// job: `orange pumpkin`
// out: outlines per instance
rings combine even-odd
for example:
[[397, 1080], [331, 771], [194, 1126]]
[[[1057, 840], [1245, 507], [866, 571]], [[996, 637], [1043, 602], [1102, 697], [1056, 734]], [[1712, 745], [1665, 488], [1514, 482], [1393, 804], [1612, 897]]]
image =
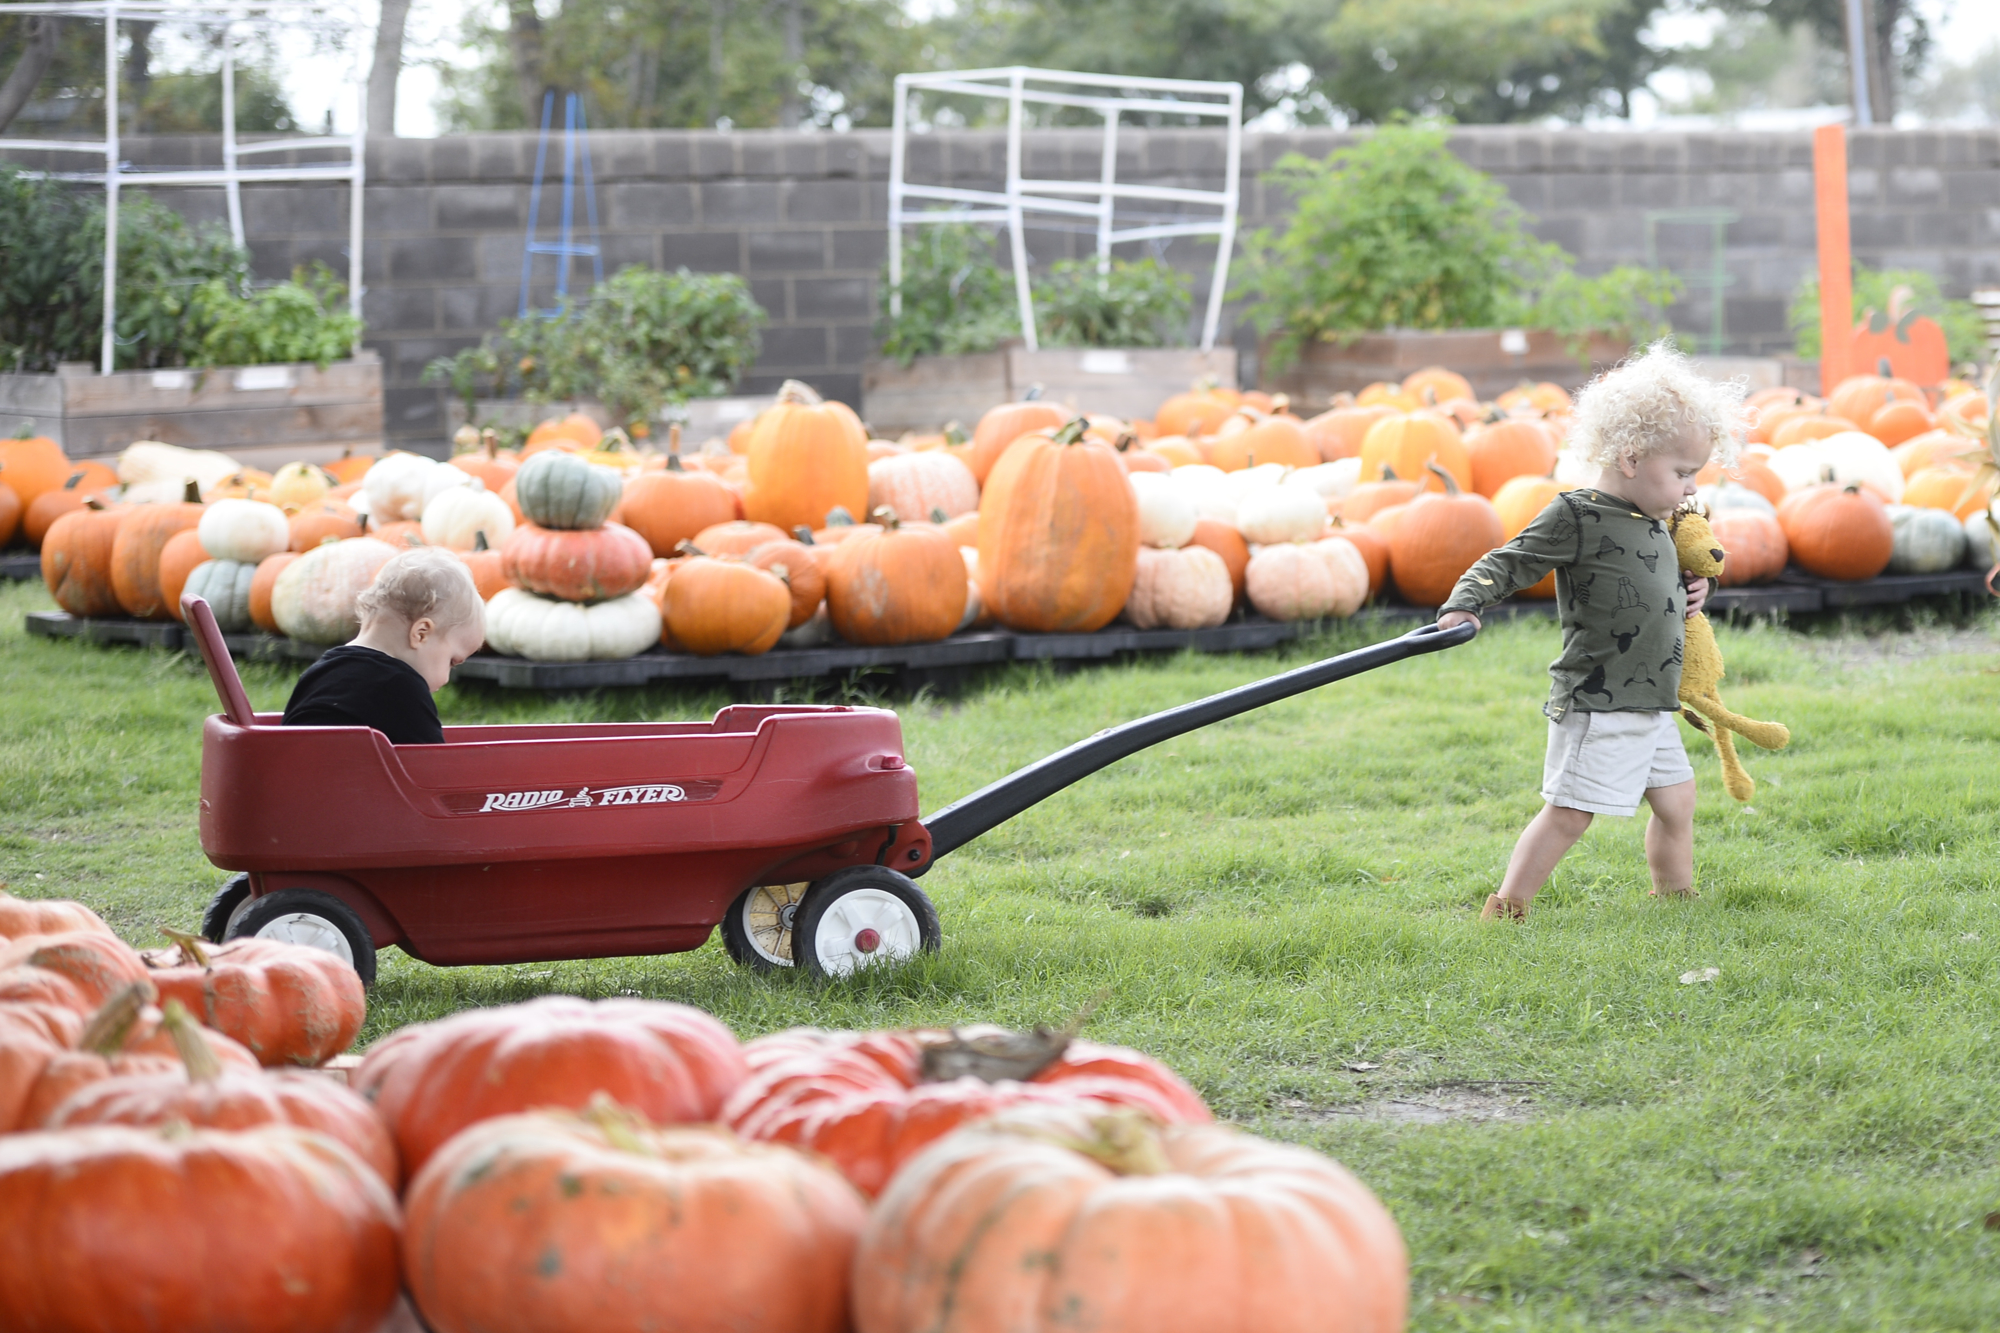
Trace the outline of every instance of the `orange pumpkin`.
[[978, 544], [979, 526], [979, 516], [976, 510], [949, 519], [941, 526], [944, 533], [956, 546], [976, 548]]
[[1861, 429], [1852, 419], [1826, 413], [1812, 412], [1791, 416], [1776, 427], [1771, 433], [1769, 441], [1774, 448], [1809, 442], [1843, 432]]
[[331, 953], [301, 945], [251, 937], [214, 945], [189, 934], [168, 931], [175, 945], [141, 954], [163, 1001], [177, 1000], [205, 1026], [224, 1033], [247, 1047], [263, 1066], [316, 1066], [349, 1048], [366, 1018], [365, 992], [354, 969]]
[[813, 548], [790, 539], [781, 539], [768, 542], [756, 548], [745, 557], [746, 562], [779, 578], [784, 582], [791, 597], [791, 607], [786, 629], [796, 628], [812, 618], [825, 598], [827, 587], [827, 577]]
[[110, 932], [110, 928], [96, 913], [80, 902], [63, 899], [31, 899], [16, 897], [0, 885], [0, 942], [11, 942], [31, 937], [82, 931]]
[[1162, 458], [1172, 467], [1177, 467], [1206, 462], [1206, 453], [1186, 436], [1159, 437], [1148, 445], [1148, 449]]
[[1217, 1124], [1158, 1125], [1135, 1113], [1074, 1104], [1017, 1109], [949, 1136], [904, 1169], [876, 1207], [852, 1267], [855, 1324], [870, 1333], [1068, 1328], [1107, 1331], [1338, 1329], [1352, 1333], [1397, 1333], [1405, 1327], [1409, 1291], [1408, 1254], [1394, 1220], [1363, 1184], [1334, 1161], [1304, 1147], [1271, 1142]]
[[854, 513], [864, 512], [868, 503], [867, 431], [845, 403], [823, 401], [817, 393], [799, 381], [785, 381], [774, 404], [758, 417], [748, 453], [749, 489], [745, 497], [745, 513], [750, 520], [771, 523], [786, 531], [797, 525], [822, 523], [829, 510], [839, 505]]
[[222, 499], [235, 498], [271, 501], [273, 475], [260, 469], [246, 468], [230, 474], [199, 496], [202, 501], [209, 503]]
[[956, 545], [938, 529], [903, 525], [886, 509], [876, 513], [882, 530], [861, 535], [844, 543], [826, 571], [825, 598], [833, 628], [847, 642], [873, 646], [931, 642], [947, 638], [963, 620], [968, 587], [964, 562]]
[[744, 556], [768, 542], [787, 540], [788, 535], [785, 531], [769, 523], [729, 520], [703, 529], [695, 534], [692, 543], [700, 553], [711, 556]]
[[1908, 480], [1901, 503], [1914, 506], [1949, 510], [1962, 520], [1986, 508], [1992, 497], [1988, 487], [1981, 484], [1976, 470], [1963, 465], [1936, 465], [1919, 471]]
[[969, 456], [965, 460], [982, 486], [1001, 456], [1017, 440], [1036, 431], [1052, 431], [1064, 425], [1071, 415], [1059, 404], [1039, 400], [1001, 404], [987, 410], [974, 429]]
[[[1409, 508], [1409, 502], [1379, 508], [1368, 517], [1363, 527], [1357, 530], [1373, 533], [1384, 544], [1391, 544], [1398, 525]], [[1391, 563], [1393, 569], [1393, 553]]]
[[493, 433], [489, 431], [482, 436], [480, 447], [469, 452], [455, 455], [450, 461], [452, 465], [481, 481], [489, 491], [499, 492], [513, 478], [521, 462], [520, 456], [510, 451], [500, 451]]
[[103, 502], [103, 493], [119, 485], [115, 473], [100, 463], [88, 461], [74, 467], [60, 486], [45, 491], [31, 502], [24, 501], [20, 524], [21, 533], [30, 545], [39, 548], [53, 522], [61, 515], [83, 507], [93, 496]]
[[622, 524], [608, 522], [597, 528], [576, 530], [549, 529], [530, 523], [517, 528], [501, 546], [502, 570], [513, 585], [533, 593], [571, 602], [596, 602], [624, 596], [642, 587], [652, 570], [653, 550], [642, 537]]
[[259, 563], [253, 577], [249, 595], [249, 613], [253, 624], [266, 633], [275, 634], [281, 633], [272, 609], [273, 592], [278, 577], [288, 565], [300, 557], [301, 551], [288, 551], [270, 555]]
[[340, 457], [323, 465], [326, 471], [333, 475], [342, 487], [359, 483], [376, 461], [375, 455], [354, 454], [351, 449], [344, 449]]
[[1770, 581], [1783, 572], [1789, 559], [1789, 544], [1782, 527], [1774, 515], [1750, 510], [1730, 510], [1711, 519], [1711, 530], [1726, 554], [1719, 582], [1724, 587], [1746, 586]]
[[472, 550], [456, 552], [472, 577], [481, 600], [486, 601], [504, 589], [514, 586], [506, 573], [503, 553], [490, 547], [483, 530], [475, 533], [475, 543]]
[[1906, 479], [1927, 468], [1940, 465], [1972, 465], [1984, 451], [1982, 442], [1943, 428], [1923, 434], [1894, 447], [1891, 451]]
[[1203, 546], [1213, 551], [1222, 558], [1229, 572], [1236, 597], [1240, 599], [1244, 592], [1247, 566], [1250, 558], [1247, 542], [1235, 527], [1213, 519], [1199, 519], [1188, 544]]
[[168, 540], [179, 531], [197, 526], [204, 511], [195, 482], [187, 483], [186, 498], [182, 503], [131, 505], [120, 510], [110, 561], [111, 583], [120, 606], [129, 614], [142, 619], [169, 619], [159, 582], [160, 556]]
[[160, 594], [168, 614], [175, 620], [183, 619], [179, 604], [180, 595], [194, 569], [211, 558], [201, 543], [196, 529], [190, 528], [174, 534], [162, 548], [159, 559], [159, 580]]
[[1697, 482], [1703, 485], [1714, 484], [1726, 478], [1758, 493], [1775, 505], [1783, 499], [1788, 489], [1785, 483], [1762, 458], [1744, 454], [1732, 465], [1726, 468], [1714, 462], [1705, 465], [1697, 475]]
[[[1213, 433], [1242, 403], [1242, 396], [1234, 391], [1210, 385], [1198, 385], [1188, 392], [1169, 397], [1155, 414], [1154, 421], [1162, 436], [1199, 436]], [[1016, 434], [1016, 438], [1032, 430], [1062, 426], [1063, 420], [1052, 422], [1037, 421]]]
[[1937, 428], [1939, 420], [1924, 403], [1897, 399], [1885, 405], [1870, 418], [1866, 427], [1867, 432], [1885, 444], [1892, 447]]
[[[366, 535], [400, 550], [409, 547], [428, 545], [424, 538], [420, 519], [395, 521], [377, 526], [371, 522], [364, 531]], [[524, 522], [515, 529], [528, 525]]]
[[1273, 463], [1292, 468], [1314, 466], [1323, 461], [1317, 447], [1308, 439], [1302, 423], [1290, 416], [1272, 415], [1252, 419], [1248, 426], [1219, 438], [1210, 444], [1209, 457], [1212, 464], [1226, 471], [1237, 471], [1261, 464]]
[[1392, 407], [1403, 413], [1414, 411], [1425, 405], [1415, 394], [1406, 393], [1398, 383], [1379, 381], [1366, 386], [1355, 395], [1355, 405], [1364, 406], [1383, 405]]
[[1027, 434], [1010, 447], [990, 474], [980, 505], [978, 576], [982, 605], [1004, 625], [1029, 632], [1090, 632], [1107, 625], [1122, 609], [1136, 576], [1139, 542], [1138, 502], [1130, 480], [1112, 448], [1084, 437], [1081, 417], [1054, 433]]
[[1350, 525], [1343, 520], [1335, 523], [1331, 533], [1348, 541], [1361, 555], [1368, 571], [1370, 597], [1379, 594], [1389, 581], [1391, 566], [1389, 542], [1383, 534], [1366, 524]]
[[1396, 524], [1390, 539], [1390, 565], [1399, 591], [1410, 601], [1421, 606], [1440, 606], [1450, 595], [1454, 585], [1473, 563], [1503, 543], [1502, 525], [1493, 503], [1484, 496], [1462, 492], [1453, 478], [1441, 468], [1436, 468], [1445, 493], [1424, 493], [1411, 501]]
[[1339, 515], [1349, 526], [1357, 526], [1366, 522], [1382, 509], [1407, 503], [1425, 489], [1416, 482], [1404, 480], [1393, 472], [1383, 480], [1364, 482], [1358, 485], [1340, 502]]
[[0, 439], [0, 483], [12, 490], [24, 511], [43, 493], [61, 487], [74, 469], [61, 447], [51, 438], [38, 436]]
[[1828, 482], [1790, 493], [1777, 510], [1793, 559], [1808, 572], [1837, 580], [1858, 581], [1874, 578], [1886, 568], [1893, 551], [1893, 527], [1882, 500], [1858, 483], [1842, 486]]
[[1473, 400], [1475, 396], [1469, 381], [1462, 376], [1445, 368], [1433, 366], [1412, 373], [1402, 381], [1402, 390], [1428, 405], [1442, 404], [1453, 400]]
[[1384, 405], [1336, 407], [1305, 422], [1303, 427], [1308, 440], [1315, 446], [1322, 462], [1333, 462], [1342, 458], [1358, 456], [1367, 433], [1378, 421], [1398, 415], [1397, 409]]
[[793, 607], [791, 592], [785, 581], [741, 558], [713, 558], [698, 556], [675, 565], [662, 593], [665, 632], [685, 651], [705, 657], [727, 652], [756, 656], [770, 650], [789, 625]]
[[306, 504], [288, 518], [289, 541], [288, 548], [292, 553], [301, 553], [314, 548], [328, 540], [344, 540], [361, 536], [363, 528], [360, 518], [352, 508], [340, 501], [323, 499]]
[[1879, 411], [1894, 402], [1903, 401], [1921, 405], [1925, 403], [1923, 392], [1917, 385], [1904, 380], [1873, 374], [1863, 374], [1850, 377], [1839, 384], [1827, 398], [1826, 413], [1860, 423], [1870, 422]]
[[1557, 440], [1542, 422], [1529, 419], [1504, 419], [1474, 428], [1465, 438], [1473, 490], [1491, 500], [1508, 480], [1521, 476], [1547, 476], [1557, 462]]
[[718, 477], [705, 471], [684, 470], [678, 455], [669, 455], [662, 470], [642, 472], [627, 481], [615, 518], [642, 536], [657, 557], [673, 555], [682, 540], [693, 540], [704, 529], [736, 520], [736, 499]]
[[41, 551], [41, 570], [45, 584], [60, 608], [76, 618], [114, 616], [121, 610], [111, 578], [112, 553], [123, 508], [102, 506], [93, 501], [89, 506], [59, 516], [45, 534]]
[[[1521, 476], [1510, 480], [1493, 497], [1495, 511], [1501, 522], [1502, 542], [1511, 541], [1562, 492], [1573, 488], [1567, 483], [1559, 482], [1550, 477]], [[1526, 598], [1547, 600], [1556, 596], [1555, 575], [1552, 571], [1535, 584], [1517, 594]]]
[[1362, 444], [1360, 480], [1365, 483], [1382, 480], [1387, 474], [1424, 483], [1424, 489], [1443, 490], [1443, 481], [1428, 469], [1433, 463], [1450, 475], [1460, 490], [1472, 490], [1470, 458], [1457, 426], [1443, 414], [1432, 411], [1421, 411], [1384, 419], [1370, 429]]
[[1566, 413], [1572, 408], [1573, 402], [1569, 393], [1558, 384], [1546, 381], [1531, 384], [1524, 381], [1520, 386], [1502, 393], [1495, 403], [1502, 410], [1510, 413], [1520, 411], [1543, 413], [1557, 412]]
[[1128, 472], [1150, 472], [1163, 473], [1170, 472], [1173, 466], [1167, 457], [1139, 444], [1137, 435], [1129, 434], [1117, 441], [1116, 446], [1122, 463]]
[[23, 510], [22, 504], [10, 487], [0, 484], [0, 547], [11, 542], [21, 521]]

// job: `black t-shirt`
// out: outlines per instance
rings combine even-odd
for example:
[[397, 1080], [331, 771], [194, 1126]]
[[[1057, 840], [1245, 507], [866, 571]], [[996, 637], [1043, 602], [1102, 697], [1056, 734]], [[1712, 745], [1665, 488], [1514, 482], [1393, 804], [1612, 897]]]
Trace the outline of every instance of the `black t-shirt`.
[[444, 740], [439, 716], [430, 688], [414, 667], [381, 651], [349, 643], [328, 650], [300, 676], [283, 715], [284, 725], [370, 727], [384, 734], [393, 744], [441, 744]]

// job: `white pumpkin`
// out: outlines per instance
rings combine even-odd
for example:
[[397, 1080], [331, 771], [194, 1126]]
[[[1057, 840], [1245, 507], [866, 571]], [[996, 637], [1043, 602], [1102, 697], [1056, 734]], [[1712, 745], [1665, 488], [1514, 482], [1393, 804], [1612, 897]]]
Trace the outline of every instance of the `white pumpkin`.
[[208, 491], [243, 466], [228, 455], [210, 450], [192, 450], [155, 441], [136, 441], [119, 454], [116, 467], [118, 479], [127, 488], [121, 498], [128, 503], [174, 503], [182, 499], [187, 481], [193, 479], [200, 491]]
[[1328, 525], [1328, 515], [1325, 503], [1311, 487], [1282, 484], [1270, 484], [1248, 490], [1237, 502], [1237, 527], [1247, 542], [1262, 545], [1316, 540]]
[[959, 550], [968, 575], [967, 604], [959, 626], [960, 630], [971, 628], [986, 628], [994, 625], [994, 617], [988, 612], [978, 586], [978, 552], [976, 547], [962, 545]]
[[427, 495], [430, 473], [442, 465], [430, 458], [399, 451], [386, 455], [372, 466], [364, 476], [361, 494], [367, 497], [369, 514], [376, 525], [420, 518]]
[[976, 476], [962, 460], [942, 450], [924, 450], [876, 459], [868, 464], [870, 513], [882, 505], [891, 508], [903, 522], [932, 521], [939, 512], [947, 519], [979, 510], [980, 487]]
[[1319, 495], [1323, 502], [1342, 499], [1353, 490], [1359, 479], [1360, 461], [1358, 456], [1296, 470], [1285, 478], [1285, 484], [1307, 487]]
[[231, 498], [219, 500], [206, 507], [197, 528], [201, 545], [212, 558], [253, 564], [288, 548], [290, 535], [285, 513], [276, 505], [254, 500]]
[[1266, 546], [1253, 553], [1246, 570], [1246, 593], [1253, 606], [1262, 614], [1276, 620], [1316, 619], [1331, 614], [1340, 599], [1332, 566], [1322, 554], [1305, 544], [1288, 543]]
[[816, 647], [831, 643], [833, 636], [829, 612], [823, 600], [812, 617], [780, 635], [776, 648], [791, 649]]
[[1335, 583], [1335, 601], [1328, 614], [1343, 619], [1356, 613], [1366, 601], [1370, 590], [1369, 572], [1366, 561], [1356, 546], [1345, 537], [1333, 536], [1312, 543], [1306, 548], [1317, 555], [1327, 566]]
[[1240, 502], [1243, 497], [1266, 486], [1279, 484], [1287, 478], [1293, 470], [1280, 464], [1268, 463], [1253, 466], [1232, 472], [1225, 472], [1221, 483], [1226, 493]]
[[363, 537], [325, 543], [301, 555], [279, 574], [272, 591], [272, 616], [283, 633], [302, 642], [332, 645], [350, 640], [360, 629], [355, 602], [383, 565], [397, 554], [397, 549], [384, 541]]
[[1139, 629], [1167, 628], [1187, 631], [1218, 626], [1226, 621], [1234, 603], [1234, 588], [1227, 565], [1217, 553], [1204, 546], [1184, 546], [1178, 549], [1140, 549], [1135, 583], [1122, 614]]
[[1188, 464], [1174, 468], [1170, 475], [1182, 483], [1195, 504], [1198, 518], [1220, 522], [1232, 528], [1237, 524], [1234, 494], [1226, 480], [1232, 475], [1208, 464]]
[[475, 550], [482, 532], [488, 549], [499, 549], [515, 529], [513, 513], [504, 501], [473, 478], [473, 485], [447, 487], [428, 501], [423, 509], [422, 530], [426, 544], [462, 551]]
[[1996, 529], [1991, 511], [1980, 511], [1966, 518], [1963, 525], [1967, 540], [1967, 551], [1964, 564], [1975, 569], [1990, 569], [2000, 558], [2000, 545], [1996, 545]]
[[242, 633], [254, 628], [249, 611], [250, 586], [256, 571], [256, 563], [212, 558], [191, 571], [183, 590], [183, 596], [193, 595], [203, 598], [210, 607], [219, 629], [225, 633]]
[[1896, 504], [1888, 507], [1893, 533], [1893, 545], [1888, 571], [1897, 574], [1920, 574], [1940, 572], [1956, 568], [1965, 558], [1967, 537], [1964, 525], [1949, 511]]
[[587, 605], [541, 597], [515, 587], [498, 592], [486, 605], [486, 643], [496, 651], [536, 661], [616, 660], [631, 657], [660, 641], [662, 621], [658, 607], [642, 591]]
[[1830, 469], [1834, 483], [1844, 486], [1859, 482], [1888, 504], [1900, 503], [1905, 483], [1899, 463], [1877, 439], [1858, 431], [1846, 431], [1815, 441], [1787, 446], [1776, 451], [1767, 463], [1791, 491], [1800, 490], [1827, 480]]
[[281, 466], [273, 476], [269, 491], [271, 501], [290, 510], [295, 510], [322, 498], [336, 483], [326, 470], [310, 463], [295, 461]]
[[1172, 474], [1139, 472], [1128, 477], [1138, 498], [1141, 543], [1145, 546], [1166, 549], [1182, 548], [1192, 537], [1199, 517], [1194, 497], [1186, 483]]
[[1698, 487], [1694, 498], [1707, 508], [1711, 517], [1718, 516], [1724, 513], [1749, 511], [1774, 516], [1777, 508], [1763, 494], [1739, 483], [1725, 480]]

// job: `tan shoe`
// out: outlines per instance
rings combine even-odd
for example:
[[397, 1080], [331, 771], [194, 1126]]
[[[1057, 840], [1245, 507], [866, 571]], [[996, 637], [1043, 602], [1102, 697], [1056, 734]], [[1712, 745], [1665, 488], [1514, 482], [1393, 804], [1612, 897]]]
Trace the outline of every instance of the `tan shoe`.
[[1648, 896], [1655, 899], [1688, 900], [1698, 899], [1701, 895], [1692, 887], [1683, 891], [1671, 891], [1663, 893], [1657, 888], [1648, 890]]
[[1489, 895], [1481, 914], [1481, 921], [1498, 920], [1524, 920], [1528, 912], [1527, 905], [1514, 900], [1502, 898], [1499, 894]]

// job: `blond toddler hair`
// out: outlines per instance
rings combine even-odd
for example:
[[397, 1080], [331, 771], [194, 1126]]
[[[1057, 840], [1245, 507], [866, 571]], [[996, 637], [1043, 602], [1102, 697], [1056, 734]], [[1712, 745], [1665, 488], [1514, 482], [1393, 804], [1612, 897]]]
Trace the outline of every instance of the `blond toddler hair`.
[[477, 620], [483, 621], [483, 606], [469, 569], [452, 551], [432, 547], [417, 547], [399, 553], [382, 566], [373, 583], [357, 597], [357, 609], [364, 624], [382, 615], [392, 615], [410, 626], [427, 616], [441, 632]]
[[1713, 459], [1726, 465], [1735, 460], [1738, 443], [1746, 428], [1743, 403], [1748, 384], [1742, 381], [1716, 381], [1702, 376], [1670, 340], [1664, 338], [1648, 347], [1643, 354], [1597, 377], [1578, 394], [1568, 448], [1586, 462], [1602, 468], [1616, 468], [1625, 457], [1635, 460], [1672, 448], [1692, 434], [1709, 442]]

